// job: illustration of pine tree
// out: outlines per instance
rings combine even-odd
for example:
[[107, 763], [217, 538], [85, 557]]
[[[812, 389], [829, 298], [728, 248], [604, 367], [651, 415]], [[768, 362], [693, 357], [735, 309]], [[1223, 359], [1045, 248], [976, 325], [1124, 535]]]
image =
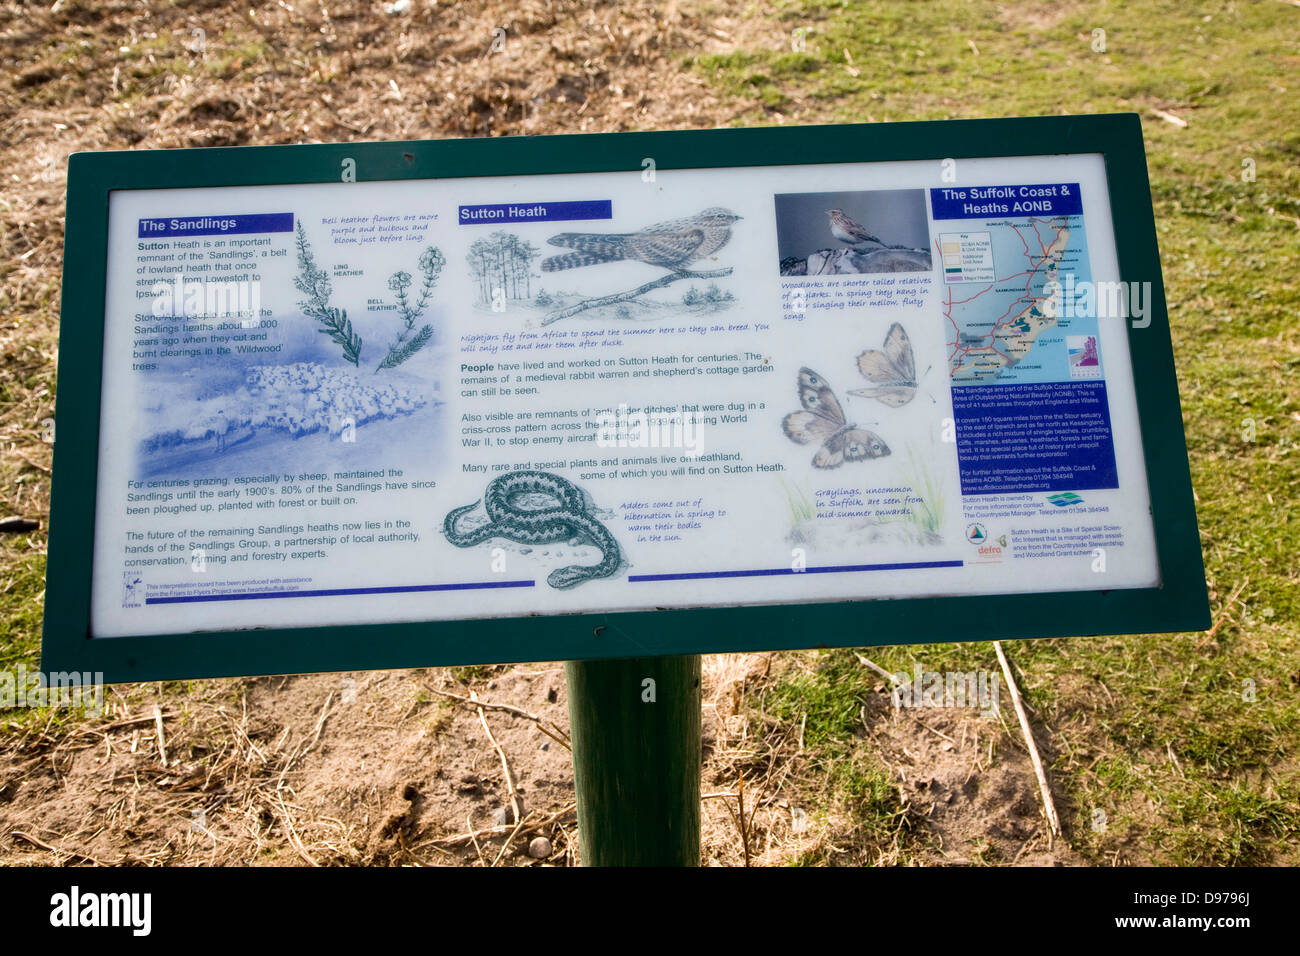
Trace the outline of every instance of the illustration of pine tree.
[[472, 273], [478, 281], [480, 303], [490, 303], [497, 288], [506, 299], [531, 298], [532, 263], [542, 254], [538, 248], [514, 235], [499, 231], [491, 234], [488, 238], [476, 240], [470, 247], [467, 258]]

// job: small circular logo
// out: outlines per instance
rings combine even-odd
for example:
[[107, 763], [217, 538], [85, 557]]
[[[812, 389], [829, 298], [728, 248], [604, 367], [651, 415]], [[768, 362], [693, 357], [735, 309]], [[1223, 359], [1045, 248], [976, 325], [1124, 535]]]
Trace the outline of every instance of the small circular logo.
[[986, 543], [987, 539], [987, 532], [984, 526], [979, 523], [973, 523], [966, 526], [966, 537], [969, 542], [976, 545], [982, 545]]

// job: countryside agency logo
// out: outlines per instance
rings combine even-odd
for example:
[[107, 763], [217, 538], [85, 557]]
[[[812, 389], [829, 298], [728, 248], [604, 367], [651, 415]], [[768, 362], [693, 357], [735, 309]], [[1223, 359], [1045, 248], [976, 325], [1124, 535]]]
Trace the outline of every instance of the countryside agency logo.
[[1046, 500], [1057, 507], [1066, 507], [1077, 504], [1083, 503], [1084, 499], [1080, 496], [1072, 492], [1064, 492], [1053, 495], [1049, 495]]
[[966, 525], [965, 535], [968, 542], [978, 547], [979, 561], [996, 563], [1002, 561], [1002, 553], [1007, 544], [1005, 535], [995, 541], [990, 539], [987, 528], [981, 523], [976, 522]]

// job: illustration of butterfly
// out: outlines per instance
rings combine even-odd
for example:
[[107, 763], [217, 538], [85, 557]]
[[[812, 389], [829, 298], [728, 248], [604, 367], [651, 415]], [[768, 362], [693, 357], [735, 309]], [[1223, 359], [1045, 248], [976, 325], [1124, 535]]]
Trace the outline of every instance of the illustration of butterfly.
[[783, 419], [782, 425], [786, 436], [796, 443], [805, 444], [815, 441], [823, 442], [812, 460], [814, 467], [826, 469], [839, 467], [844, 461], [859, 461], [888, 456], [890, 450], [882, 439], [873, 432], [848, 423], [838, 400], [831, 389], [820, 375], [805, 367], [800, 369], [798, 380], [800, 402], [803, 410], [792, 412]]
[[914, 355], [910, 341], [901, 324], [894, 322], [886, 334], [882, 350], [869, 349], [858, 355], [858, 367], [862, 374], [873, 385], [869, 388], [850, 390], [850, 395], [872, 398], [895, 409], [913, 400], [918, 388]]

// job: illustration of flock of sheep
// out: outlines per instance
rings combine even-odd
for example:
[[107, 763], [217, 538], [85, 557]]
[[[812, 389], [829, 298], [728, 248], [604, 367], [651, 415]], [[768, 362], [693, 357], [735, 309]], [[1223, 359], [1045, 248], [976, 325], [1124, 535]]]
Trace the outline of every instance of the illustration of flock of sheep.
[[364, 385], [354, 374], [315, 363], [296, 363], [287, 365], [253, 366], [246, 370], [244, 384], [232, 392], [198, 401], [188, 411], [186, 424], [157, 429], [145, 443], [146, 453], [193, 442], [215, 443], [217, 453], [252, 437], [258, 430], [278, 430], [293, 438], [324, 431], [334, 438], [350, 439], [352, 431], [368, 422], [411, 413], [427, 404], [427, 399], [413, 388], [390, 382], [380, 385]]

